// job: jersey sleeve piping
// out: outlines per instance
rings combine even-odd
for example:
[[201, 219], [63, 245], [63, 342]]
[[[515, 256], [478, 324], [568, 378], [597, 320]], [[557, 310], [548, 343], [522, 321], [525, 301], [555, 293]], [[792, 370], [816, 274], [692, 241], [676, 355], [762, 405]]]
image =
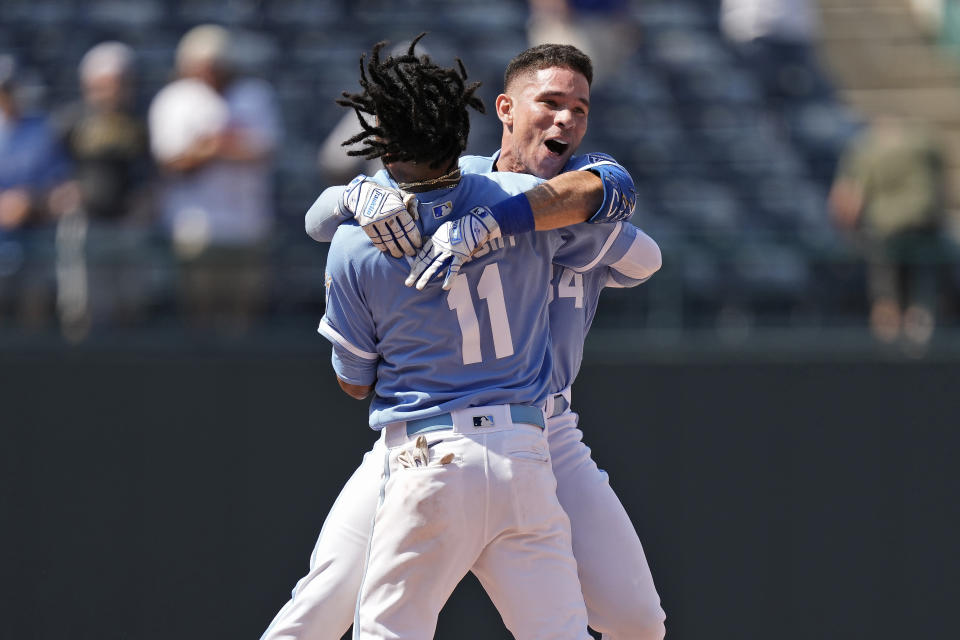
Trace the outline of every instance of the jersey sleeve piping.
[[343, 348], [357, 357], [368, 360], [377, 360], [380, 356], [375, 353], [366, 352], [352, 344], [331, 326], [325, 318], [322, 318], [317, 331], [326, 338]]
[[613, 228], [604, 243], [596, 257], [592, 261], [585, 265], [580, 267], [574, 268], [573, 271], [580, 272], [587, 272], [597, 266], [613, 245], [617, 238], [622, 227], [622, 222], [618, 222], [613, 225]]

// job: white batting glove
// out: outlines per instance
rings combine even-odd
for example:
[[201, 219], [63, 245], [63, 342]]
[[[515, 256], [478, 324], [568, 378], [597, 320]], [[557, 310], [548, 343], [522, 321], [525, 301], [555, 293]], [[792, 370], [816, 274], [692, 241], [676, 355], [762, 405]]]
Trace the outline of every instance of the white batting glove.
[[433, 276], [445, 265], [449, 264], [443, 284], [443, 290], [449, 290], [453, 279], [459, 271], [462, 265], [470, 260], [476, 251], [490, 240], [498, 238], [502, 235], [498, 224], [487, 207], [480, 206], [474, 208], [466, 215], [456, 220], [444, 222], [422, 248], [417, 257], [405, 282], [406, 286], [414, 286], [421, 291]]
[[398, 190], [378, 184], [363, 175], [359, 175], [350, 182], [340, 200], [337, 213], [345, 217], [354, 217], [370, 238], [374, 246], [384, 252], [388, 251], [394, 257], [399, 258], [404, 255], [415, 256], [422, 243], [421, 234], [416, 222], [418, 218], [416, 198], [411, 194], [405, 194]]

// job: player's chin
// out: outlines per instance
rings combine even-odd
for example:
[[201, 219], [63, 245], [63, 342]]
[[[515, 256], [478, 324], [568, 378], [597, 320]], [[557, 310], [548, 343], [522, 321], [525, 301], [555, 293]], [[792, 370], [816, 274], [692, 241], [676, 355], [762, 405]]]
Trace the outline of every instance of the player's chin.
[[546, 152], [538, 154], [533, 173], [539, 177], [546, 179], [551, 178], [558, 175], [569, 159], [569, 153], [558, 154], [547, 151]]

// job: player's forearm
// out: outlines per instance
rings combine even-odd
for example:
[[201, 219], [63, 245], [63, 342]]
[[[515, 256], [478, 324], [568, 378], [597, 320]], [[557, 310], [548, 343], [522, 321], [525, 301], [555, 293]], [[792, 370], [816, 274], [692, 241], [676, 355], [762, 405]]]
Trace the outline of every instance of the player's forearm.
[[337, 205], [345, 188], [344, 186], [338, 185], [324, 190], [305, 215], [305, 231], [310, 237], [319, 242], [330, 242], [337, 228], [346, 218], [337, 214]]
[[501, 201], [488, 208], [503, 235], [515, 235], [529, 232], [555, 229], [588, 221], [604, 200], [603, 180], [590, 172], [574, 171], [557, 176], [546, 182], [541, 183], [529, 190]]
[[587, 171], [571, 171], [559, 175], [525, 193], [533, 213], [536, 230], [541, 231], [559, 228], [587, 221], [602, 204], [604, 195], [602, 180], [596, 175]]
[[375, 385], [359, 385], [347, 382], [338, 377], [338, 382], [340, 387], [346, 394], [357, 400], [364, 400], [372, 391]]
[[580, 170], [563, 173], [522, 194], [507, 199], [491, 207], [491, 212], [505, 236], [535, 230], [541, 231], [560, 228], [584, 222], [599, 224], [615, 223], [626, 220], [632, 216], [637, 198], [632, 179], [627, 171], [608, 156], [597, 154], [598, 160]]

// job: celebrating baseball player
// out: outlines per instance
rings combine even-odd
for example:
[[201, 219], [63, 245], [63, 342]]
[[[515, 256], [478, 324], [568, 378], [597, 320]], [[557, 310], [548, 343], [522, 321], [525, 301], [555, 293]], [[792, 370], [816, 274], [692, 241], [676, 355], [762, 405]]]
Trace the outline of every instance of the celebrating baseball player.
[[[579, 369], [583, 344], [603, 286], [634, 286], [659, 269], [659, 249], [645, 234], [628, 224], [615, 221], [632, 211], [632, 183], [623, 169], [605, 155], [572, 156], [586, 131], [591, 72], [589, 59], [573, 47], [547, 44], [524, 52], [512, 61], [505, 75], [505, 92], [497, 98], [497, 112], [504, 125], [502, 150], [490, 158], [463, 157], [459, 169], [465, 173], [517, 169], [546, 178], [564, 172], [522, 196], [507, 199], [492, 207], [505, 224], [530, 228], [530, 213], [537, 229], [580, 221], [590, 215], [593, 221], [615, 224], [579, 225], [570, 229], [574, 235], [599, 236], [612, 246], [627, 241], [629, 246], [617, 262], [580, 265], [577, 269], [555, 263], [550, 288], [550, 330], [553, 334], [551, 392], [546, 403], [549, 446], [557, 483], [557, 496], [571, 520], [574, 551], [591, 626], [609, 638], [662, 638], [664, 616], [637, 534], [603, 473], [592, 460], [570, 406], [570, 386]], [[363, 570], [363, 560], [383, 469], [382, 456], [375, 446], [348, 482], [327, 518], [311, 561], [311, 570], [298, 584], [293, 597], [274, 621], [264, 638], [337, 638], [349, 627]], [[412, 229], [410, 211], [394, 194], [392, 211], [366, 216], [354, 183], [353, 198], [341, 198], [342, 188], [323, 194], [307, 216], [307, 229], [315, 239], [327, 241], [338, 224], [359, 209], [358, 221], [379, 247], [396, 255], [412, 254], [421, 239], [405, 235], [404, 229]], [[434, 264], [446, 269], [444, 282], [453, 290], [460, 276], [448, 268], [458, 256], [443, 245], [451, 235], [441, 227], [420, 253], [421, 276], [407, 279], [430, 288], [422, 276]], [[422, 202], [419, 208], [422, 226], [428, 231], [433, 217], [449, 203], [442, 202], [432, 208]], [[481, 244], [462, 260], [478, 259], [485, 249]], [[471, 229], [487, 229], [482, 221]]]

